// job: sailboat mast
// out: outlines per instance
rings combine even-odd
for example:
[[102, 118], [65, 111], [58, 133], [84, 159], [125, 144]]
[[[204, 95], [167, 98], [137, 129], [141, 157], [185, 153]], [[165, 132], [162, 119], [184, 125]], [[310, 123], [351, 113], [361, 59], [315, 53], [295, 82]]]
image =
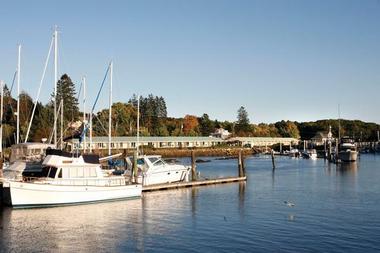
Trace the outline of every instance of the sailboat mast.
[[338, 141], [340, 142], [341, 137], [340, 135], [341, 133], [340, 134], [341, 130], [340, 117], [341, 117], [340, 114], [340, 104], [338, 104]]
[[89, 150], [91, 154], [92, 151], [92, 112], [90, 112], [89, 119], [89, 139], [90, 145]]
[[108, 135], [109, 133], [108, 140], [108, 155], [111, 155], [111, 145], [112, 139], [111, 141], [112, 127], [112, 95], [113, 77], [113, 63], [111, 60], [110, 67], [110, 82], [109, 99], [109, 124]]
[[16, 139], [16, 143], [19, 144], [20, 128], [20, 82], [21, 64], [21, 44], [19, 44], [18, 47], [18, 55], [17, 74], [17, 122]]
[[137, 155], [139, 155], [139, 136], [140, 138], [139, 134], [140, 120], [140, 95], [138, 96], [137, 105], [137, 144], [136, 148], [137, 152]]
[[55, 26], [54, 35], [54, 120], [54, 145], [57, 146], [57, 128], [56, 124], [57, 120], [57, 100], [56, 102], [57, 95], [57, 91], [58, 71], [58, 47], [57, 49], [58, 41], [58, 37], [57, 26]]
[[83, 138], [83, 145], [84, 145], [83, 149], [83, 153], [87, 152], [86, 151], [86, 78], [85, 75], [82, 79], [83, 89], [83, 118], [84, 130], [83, 128], [84, 133]]
[[0, 81], [1, 95], [0, 108], [0, 119], [1, 123], [0, 128], [0, 149], [1, 159], [3, 156], [3, 149], [2, 151], [3, 144], [2, 139], [3, 141], [3, 105], [4, 87], [4, 83], [1, 79]]
[[63, 114], [63, 105], [64, 101], [62, 97], [60, 103], [61, 110], [60, 111], [60, 138], [61, 139], [60, 142], [60, 149], [63, 150], [63, 124], [64, 122], [63, 117], [64, 119]]

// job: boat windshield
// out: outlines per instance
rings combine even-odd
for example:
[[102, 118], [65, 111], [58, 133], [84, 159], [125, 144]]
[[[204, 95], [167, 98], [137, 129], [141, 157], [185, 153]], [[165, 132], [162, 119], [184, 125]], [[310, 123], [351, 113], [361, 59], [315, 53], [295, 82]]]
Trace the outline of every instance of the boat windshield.
[[56, 172], [57, 172], [57, 168], [52, 166], [45, 166], [47, 167], [43, 167], [42, 170], [41, 177], [44, 177], [55, 178]]
[[162, 160], [158, 159], [152, 164], [155, 166], [160, 166], [165, 164]]
[[159, 159], [156, 157], [150, 157], [148, 158], [151, 163], [153, 164]]

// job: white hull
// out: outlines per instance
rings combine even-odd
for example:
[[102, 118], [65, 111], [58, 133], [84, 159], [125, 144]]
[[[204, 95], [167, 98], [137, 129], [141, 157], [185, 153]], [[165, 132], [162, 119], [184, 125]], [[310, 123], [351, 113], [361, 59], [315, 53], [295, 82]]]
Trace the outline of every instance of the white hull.
[[142, 186], [140, 185], [103, 186], [86, 186], [64, 185], [58, 185], [44, 184], [20, 182], [15, 182], [9, 181], [4, 186], [4, 194], [5, 194], [10, 196], [3, 196], [10, 201], [12, 206], [17, 207], [49, 206], [84, 203], [88, 202], [107, 201], [121, 199], [141, 197]]
[[154, 172], [147, 174], [143, 176], [140, 175], [138, 178], [138, 183], [142, 183], [144, 185], [151, 185], [156, 184], [171, 183], [175, 182], [188, 181], [189, 171], [190, 170], [184, 167], [186, 169], [176, 170], [174, 169]]
[[346, 162], [353, 162], [357, 160], [358, 152], [356, 151], [342, 151], [338, 153], [338, 157], [341, 161]]

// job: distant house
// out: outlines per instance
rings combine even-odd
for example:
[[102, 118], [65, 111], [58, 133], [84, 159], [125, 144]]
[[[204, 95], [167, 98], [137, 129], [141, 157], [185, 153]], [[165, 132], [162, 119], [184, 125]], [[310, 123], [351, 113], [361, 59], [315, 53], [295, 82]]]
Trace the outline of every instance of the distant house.
[[299, 140], [294, 138], [286, 137], [285, 138], [281, 137], [234, 137], [227, 140], [226, 141], [228, 144], [237, 146], [248, 147], [264, 147], [271, 146], [276, 144], [289, 145], [295, 145], [299, 143]]
[[222, 128], [219, 128], [214, 131], [214, 132], [210, 134], [210, 137], [225, 139], [226, 139], [232, 134], [229, 131]]
[[311, 138], [311, 140], [312, 144], [317, 145], [324, 145], [324, 143], [328, 141], [329, 137], [328, 133], [318, 132], [317, 132], [315, 136]]

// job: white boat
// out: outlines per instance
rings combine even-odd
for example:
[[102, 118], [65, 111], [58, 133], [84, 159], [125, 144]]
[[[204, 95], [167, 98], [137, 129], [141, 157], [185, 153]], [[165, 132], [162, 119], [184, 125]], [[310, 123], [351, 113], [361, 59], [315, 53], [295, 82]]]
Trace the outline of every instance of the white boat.
[[300, 153], [298, 149], [292, 149], [288, 152], [288, 156], [292, 158], [298, 158], [300, 157]]
[[[185, 181], [189, 181], [189, 175], [191, 167], [178, 164], [169, 164], [162, 160], [161, 156], [157, 155], [143, 155], [137, 157], [137, 169], [138, 167], [137, 176], [137, 183], [144, 185], [142, 186], [157, 184], [169, 183]], [[129, 168], [125, 173], [126, 177], [130, 177], [132, 168], [132, 164], [128, 158], [127, 163]]]
[[42, 164], [42, 175], [38, 177], [29, 177], [23, 176], [22, 180], [11, 180], [3, 179], [3, 201], [8, 205], [15, 207], [31, 207], [52, 206], [114, 200], [141, 197], [142, 185], [130, 183], [124, 176], [103, 175], [98, 155], [85, 155], [76, 157], [69, 153], [58, 150], [48, 150], [47, 155]]
[[316, 149], [308, 149], [303, 152], [302, 153], [303, 158], [315, 160], [317, 159], [317, 153]]
[[358, 154], [357, 148], [356, 145], [353, 140], [347, 137], [343, 137], [339, 145], [338, 159], [339, 159], [343, 162], [354, 162], [357, 160]]
[[3, 177], [6, 179], [13, 179], [18, 180], [22, 178], [22, 174], [25, 172], [29, 173], [30, 177], [41, 173], [41, 163], [46, 155], [46, 150], [50, 148], [54, 148], [54, 145], [45, 143], [19, 143], [11, 146], [11, 152], [9, 162], [3, 169]]

